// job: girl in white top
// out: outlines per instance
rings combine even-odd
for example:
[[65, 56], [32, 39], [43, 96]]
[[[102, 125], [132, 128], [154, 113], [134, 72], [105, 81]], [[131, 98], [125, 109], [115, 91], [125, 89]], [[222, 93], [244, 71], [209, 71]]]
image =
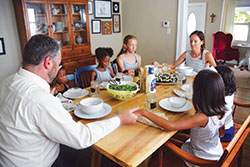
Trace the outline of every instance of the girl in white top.
[[[199, 71], [204, 69], [207, 66], [211, 66], [216, 67], [216, 64], [214, 59], [212, 55], [209, 51], [205, 50], [205, 37], [202, 31], [195, 31], [189, 36], [190, 40], [191, 51], [185, 51], [173, 64], [169, 64], [167, 65], [171, 68], [175, 68], [181, 64], [185, 61], [186, 65], [189, 66], [193, 67], [194, 71], [199, 72]], [[151, 63], [154, 65], [156, 65], [161, 68], [163, 66], [160, 64], [156, 61], [155, 61]]]
[[110, 62], [110, 57], [112, 57], [113, 53], [113, 52], [112, 48], [102, 48], [100, 47], [95, 50], [96, 57], [99, 64], [98, 65], [92, 72], [91, 79], [91, 81], [96, 80], [100, 82], [100, 83], [103, 82], [111, 80], [112, 78], [116, 76], [112, 70], [108, 66]]
[[234, 136], [235, 131], [235, 127], [232, 115], [232, 109], [234, 98], [234, 94], [236, 91], [236, 85], [234, 73], [230, 68], [224, 65], [221, 65], [216, 67], [217, 72], [220, 74], [223, 79], [225, 86], [225, 92], [226, 112], [225, 117], [226, 115], [225, 124], [225, 130], [224, 135], [221, 139], [221, 141], [226, 142], [228, 142], [232, 140]]
[[219, 129], [222, 130], [225, 120], [224, 113], [225, 115], [225, 99], [224, 101], [225, 89], [223, 80], [219, 74], [213, 71], [209, 70], [201, 70], [197, 75], [194, 80], [193, 87], [193, 105], [196, 111], [196, 114], [185, 120], [180, 120], [173, 122], [160, 117], [148, 111], [144, 110], [140, 110], [136, 111], [136, 115], [146, 117], [159, 126], [163, 127], [165, 130], [170, 131], [182, 130], [191, 129], [190, 134], [190, 139], [185, 142], [182, 146], [182, 149], [187, 152], [198, 157], [210, 160], [218, 160], [223, 153], [223, 149], [220, 142], [219, 133]]
[[140, 54], [136, 54], [137, 44], [137, 40], [135, 36], [133, 35], [128, 35], [124, 38], [123, 42], [123, 46], [116, 60], [118, 67], [118, 71], [121, 72], [122, 72], [133, 77], [134, 77], [135, 73], [135, 70], [139, 69], [140, 72], [141, 66], [141, 56]]

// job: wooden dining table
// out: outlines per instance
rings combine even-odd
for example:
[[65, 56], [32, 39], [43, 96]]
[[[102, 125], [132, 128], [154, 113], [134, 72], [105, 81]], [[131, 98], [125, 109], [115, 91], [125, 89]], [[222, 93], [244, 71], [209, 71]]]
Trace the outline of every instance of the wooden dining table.
[[[134, 123], [136, 124], [128, 125], [121, 125], [115, 130], [111, 133], [94, 144], [92, 147], [96, 152], [101, 154], [105, 156], [121, 166], [129, 166], [134, 167], [140, 165], [144, 161], [174, 135], [177, 131], [172, 131], [168, 132], [139, 122]], [[103, 120], [112, 117], [116, 115], [119, 108], [121, 108], [121, 112], [138, 106], [142, 109], [144, 107], [145, 93], [138, 93], [133, 97], [127, 100], [121, 101], [115, 99], [110, 96], [106, 90], [101, 90], [99, 97], [103, 99], [105, 103], [109, 104], [113, 108], [110, 114], [100, 119], [91, 119], [93, 120], [80, 119], [72, 114], [73, 119], [82, 123], [85, 124], [95, 121]], [[168, 120], [173, 121], [184, 119], [189, 117], [195, 113], [194, 108], [184, 112], [172, 112], [162, 109], [159, 105], [160, 100], [172, 96], [177, 96], [173, 93], [173, 89], [178, 89], [176, 85], [157, 85], [156, 95], [157, 101], [157, 107], [155, 108], [155, 112], [163, 113], [167, 116]], [[91, 166], [96, 166], [100, 165], [100, 162], [93, 162]], [[189, 77], [186, 83], [193, 82], [193, 77]], [[79, 101], [87, 97], [85, 97], [72, 101], [75, 103], [79, 103]]]

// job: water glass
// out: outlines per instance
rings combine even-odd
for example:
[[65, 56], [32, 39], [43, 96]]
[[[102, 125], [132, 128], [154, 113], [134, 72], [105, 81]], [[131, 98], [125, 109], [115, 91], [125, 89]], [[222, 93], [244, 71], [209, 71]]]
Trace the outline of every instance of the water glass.
[[171, 69], [168, 67], [168, 64], [164, 63], [162, 65], [162, 73], [164, 74], [169, 73], [167, 72]]
[[156, 97], [155, 93], [147, 93], [145, 97], [144, 109], [148, 110], [146, 111], [151, 111], [155, 109], [156, 107]]
[[181, 88], [183, 84], [185, 84], [187, 80], [187, 77], [183, 74], [178, 74], [177, 79], [177, 87]]
[[91, 85], [90, 90], [91, 94], [89, 95], [94, 96], [99, 96], [100, 90], [100, 85], [99, 81], [91, 81]]

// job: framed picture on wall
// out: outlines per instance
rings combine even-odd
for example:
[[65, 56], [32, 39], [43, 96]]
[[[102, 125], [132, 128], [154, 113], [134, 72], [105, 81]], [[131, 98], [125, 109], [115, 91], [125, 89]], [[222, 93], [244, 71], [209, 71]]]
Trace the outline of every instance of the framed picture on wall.
[[89, 15], [92, 15], [93, 13], [93, 6], [92, 1], [89, 1], [88, 4], [88, 9]]
[[112, 17], [111, 6], [111, 0], [94, 0], [94, 17], [97, 18], [110, 18]]
[[112, 21], [102, 21], [102, 34], [104, 35], [108, 35], [112, 34]]
[[101, 33], [101, 20], [91, 20], [92, 34], [97, 34]]
[[4, 38], [0, 38], [0, 55], [5, 55], [6, 54], [5, 49], [4, 42]]
[[119, 13], [120, 8], [119, 3], [120, 2], [113, 2], [113, 13]]
[[121, 31], [121, 26], [120, 15], [118, 14], [114, 14], [113, 17], [113, 32], [116, 33], [120, 33]]

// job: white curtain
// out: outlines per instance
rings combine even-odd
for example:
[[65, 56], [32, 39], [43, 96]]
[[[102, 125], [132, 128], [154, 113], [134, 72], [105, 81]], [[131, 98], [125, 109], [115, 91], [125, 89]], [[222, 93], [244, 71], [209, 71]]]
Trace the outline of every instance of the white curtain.
[[230, 33], [233, 34], [234, 17], [235, 14], [236, 0], [223, 0], [222, 12], [221, 21], [220, 30], [226, 33]]

